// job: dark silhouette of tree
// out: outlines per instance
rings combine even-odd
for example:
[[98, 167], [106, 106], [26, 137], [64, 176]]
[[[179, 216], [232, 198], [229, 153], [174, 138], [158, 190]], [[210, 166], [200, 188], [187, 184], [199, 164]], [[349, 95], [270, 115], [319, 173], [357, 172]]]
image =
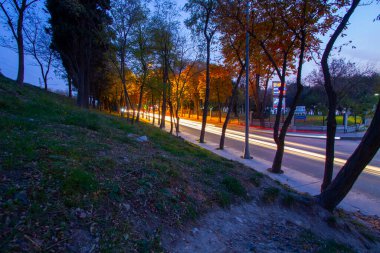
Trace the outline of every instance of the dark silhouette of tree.
[[331, 75], [329, 67], [328, 60], [330, 54], [336, 41], [345, 28], [351, 16], [360, 2], [360, 0], [353, 0], [350, 7], [341, 20], [329, 40], [323, 53], [321, 63], [322, 69], [324, 76], [324, 84], [325, 88], [328, 98], [328, 107], [327, 128], [326, 149], [325, 168], [323, 182], [321, 188], [322, 193], [326, 189], [331, 182], [333, 174], [334, 158], [335, 141], [336, 127], [336, 120], [335, 116], [337, 104], [337, 96], [332, 83]]
[[34, 12], [26, 18], [26, 22], [24, 26], [24, 32], [27, 43], [25, 47], [26, 53], [32, 55], [40, 69], [41, 74], [44, 84], [44, 89], [47, 90], [48, 88], [48, 76], [50, 72], [54, 58], [54, 52], [51, 46], [51, 37], [46, 31], [46, 24], [42, 18], [40, 13]]
[[[135, 111], [134, 107], [129, 95], [126, 82], [127, 82], [126, 77], [128, 70], [127, 61], [131, 58], [127, 56], [132, 56], [131, 41], [132, 43], [132, 34], [138, 23], [142, 21], [145, 17], [141, 4], [140, 0], [117, 0], [111, 2], [111, 9], [110, 13], [113, 21], [111, 26], [114, 36], [112, 43], [116, 52], [116, 57], [112, 55], [111, 59], [115, 59], [114, 64], [119, 74], [119, 77], [122, 83], [123, 87], [125, 103], [127, 107], [127, 114], [129, 119], [129, 111], [131, 110]], [[132, 117], [132, 123], [134, 120], [134, 113]]]
[[107, 13], [109, 9], [109, 1], [105, 0], [91, 1], [87, 1], [83, 0], [79, 1], [69, 0], [67, 1], [47, 0], [47, 8], [51, 16], [49, 29], [52, 35], [52, 46], [59, 54], [64, 66], [71, 77], [78, 92], [77, 99], [78, 106], [88, 108], [91, 89], [91, 75], [94, 73], [96, 65], [101, 61], [108, 49], [109, 43], [109, 35], [106, 28], [111, 21]]
[[[173, 113], [170, 97], [170, 82], [169, 78], [170, 66], [172, 64], [174, 43], [175, 36], [178, 32], [178, 23], [175, 19], [176, 15], [176, 7], [174, 3], [170, 1], [164, 0], [162, 2], [158, 1], [156, 2], [155, 11], [151, 23], [152, 47], [156, 55], [156, 64], [161, 67], [162, 81], [162, 91], [160, 129], [165, 128], [167, 105], [171, 106], [170, 107], [171, 116]], [[171, 123], [171, 132], [174, 126]]]
[[190, 16], [185, 22], [188, 27], [192, 28], [195, 33], [199, 35], [203, 34], [206, 44], [206, 85], [205, 98], [203, 106], [203, 111], [202, 124], [200, 136], [200, 143], [204, 143], [206, 123], [209, 104], [210, 88], [210, 64], [211, 48], [212, 40], [217, 30], [217, 27], [215, 21], [215, 14], [217, 7], [217, 0], [189, 0], [185, 5], [184, 9], [191, 14]]
[[18, 65], [17, 84], [21, 86], [24, 81], [24, 35], [23, 33], [24, 21], [27, 11], [34, 4], [40, 0], [6, 0], [0, 2], [0, 8], [5, 16], [6, 23], [10, 30], [12, 35], [13, 39], [16, 40], [17, 45], [18, 59]]
[[319, 203], [325, 208], [330, 211], [333, 211], [337, 205], [341, 202], [351, 189], [359, 176], [378, 151], [380, 147], [380, 101], [379, 101], [371, 124], [359, 145], [354, 152], [349, 158], [344, 166], [340, 170], [336, 177], [334, 179], [322, 192], [318, 197]]

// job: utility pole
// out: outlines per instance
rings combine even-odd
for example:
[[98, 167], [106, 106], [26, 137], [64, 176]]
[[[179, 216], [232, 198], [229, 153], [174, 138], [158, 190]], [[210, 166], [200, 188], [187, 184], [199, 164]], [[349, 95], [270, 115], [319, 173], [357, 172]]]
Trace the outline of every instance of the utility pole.
[[245, 96], [245, 145], [243, 158], [246, 159], [253, 159], [250, 155], [249, 146], [249, 35], [248, 31], [249, 27], [249, 1], [247, 1], [246, 12], [246, 75]]

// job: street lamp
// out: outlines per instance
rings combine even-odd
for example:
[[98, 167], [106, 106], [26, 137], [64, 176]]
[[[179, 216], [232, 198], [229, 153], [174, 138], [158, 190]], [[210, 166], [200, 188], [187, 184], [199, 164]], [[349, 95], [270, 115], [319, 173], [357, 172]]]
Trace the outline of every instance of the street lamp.
[[243, 158], [246, 159], [253, 159], [250, 155], [249, 148], [249, 35], [248, 31], [249, 25], [248, 27], [249, 21], [249, 1], [247, 1], [246, 12], [246, 64], [246, 75], [245, 96], [245, 146]]

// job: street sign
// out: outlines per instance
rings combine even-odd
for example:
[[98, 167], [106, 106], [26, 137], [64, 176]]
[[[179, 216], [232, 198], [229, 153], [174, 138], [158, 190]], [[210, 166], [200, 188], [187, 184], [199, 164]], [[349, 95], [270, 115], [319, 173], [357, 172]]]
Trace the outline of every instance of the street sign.
[[294, 115], [294, 118], [297, 120], [306, 120], [307, 116], [305, 115]]
[[[273, 89], [273, 96], [278, 96], [280, 95], [281, 87], [281, 82], [275, 81], [272, 82], [273, 87], [272, 85]], [[286, 94], [286, 84], [284, 84], [284, 91], [283, 93], [285, 97]]]

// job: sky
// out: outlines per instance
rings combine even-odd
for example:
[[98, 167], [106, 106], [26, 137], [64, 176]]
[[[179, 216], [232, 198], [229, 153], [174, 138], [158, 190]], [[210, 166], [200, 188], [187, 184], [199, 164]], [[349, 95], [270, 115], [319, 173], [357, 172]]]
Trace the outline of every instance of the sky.
[[[372, 66], [374, 70], [380, 72], [380, 49], [379, 45], [380, 41], [380, 21], [374, 22], [375, 17], [380, 14], [380, 5], [371, 5], [367, 6], [359, 6], [350, 19], [350, 24], [345, 32], [347, 36], [343, 38], [339, 38], [335, 45], [339, 46], [349, 41], [353, 41], [350, 45], [343, 47], [342, 51], [339, 54], [336, 49], [330, 57], [342, 57], [359, 64], [359, 66]], [[16, 52], [4, 47], [0, 47], [0, 71], [6, 76], [15, 80], [17, 76], [18, 57]], [[32, 57], [26, 55], [25, 64], [25, 82], [42, 87], [41, 76], [39, 69], [36, 65]], [[55, 76], [54, 72], [52, 70], [48, 83], [49, 89], [54, 91], [58, 90], [63, 91], [67, 90], [64, 79], [62, 80]], [[319, 66], [312, 62], [304, 64], [304, 70], [303, 77]], [[0, 27], [0, 36], [4, 35], [7, 31], [4, 27]], [[183, 0], [177, 0], [179, 7], [182, 7], [184, 2]], [[327, 42], [329, 36], [325, 36], [322, 41]]]

